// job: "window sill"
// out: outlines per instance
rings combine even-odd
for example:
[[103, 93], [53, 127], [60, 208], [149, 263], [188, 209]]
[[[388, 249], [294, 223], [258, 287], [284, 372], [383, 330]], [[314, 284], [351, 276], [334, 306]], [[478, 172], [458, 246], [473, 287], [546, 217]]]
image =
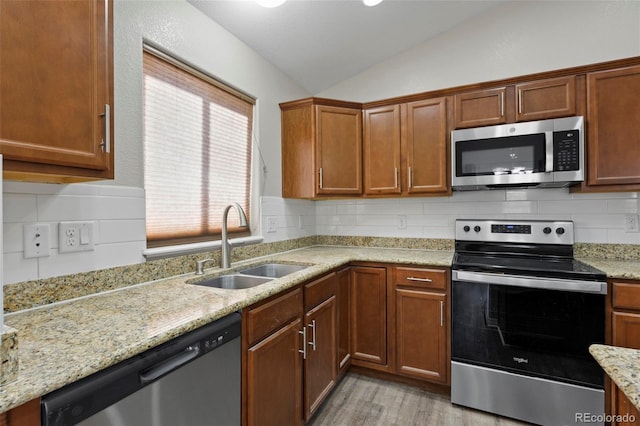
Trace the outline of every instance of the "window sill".
[[[214, 251], [221, 250], [221, 241], [215, 241], [189, 244], [161, 247], [147, 249], [142, 252], [147, 261], [179, 256], [208, 251]], [[262, 236], [248, 236], [250, 237], [245, 237], [230, 239], [229, 242], [232, 247], [237, 247], [262, 243], [264, 239]]]

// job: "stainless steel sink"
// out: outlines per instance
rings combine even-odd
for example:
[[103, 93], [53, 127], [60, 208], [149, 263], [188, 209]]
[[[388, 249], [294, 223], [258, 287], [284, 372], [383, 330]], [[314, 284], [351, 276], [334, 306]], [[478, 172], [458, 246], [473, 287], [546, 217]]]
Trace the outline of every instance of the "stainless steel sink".
[[238, 271], [242, 274], [255, 276], [275, 278], [279, 278], [292, 273], [300, 271], [309, 267], [305, 265], [298, 265], [274, 263], [265, 264]]
[[192, 284], [225, 289], [245, 289], [254, 287], [272, 280], [272, 278], [269, 278], [257, 276], [251, 276], [235, 274], [231, 275], [225, 275], [200, 281], [194, 281], [190, 283]]

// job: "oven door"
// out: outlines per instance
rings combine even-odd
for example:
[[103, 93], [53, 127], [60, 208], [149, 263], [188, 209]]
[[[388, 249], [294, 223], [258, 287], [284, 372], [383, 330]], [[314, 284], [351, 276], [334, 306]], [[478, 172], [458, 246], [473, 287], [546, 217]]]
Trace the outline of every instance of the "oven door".
[[[452, 360], [464, 363], [520, 374], [595, 388], [602, 389], [604, 384], [604, 373], [588, 352], [589, 344], [604, 343], [605, 315], [605, 295], [594, 289], [588, 292], [519, 286], [503, 280], [502, 284], [492, 283], [488, 277], [492, 274], [479, 274], [454, 271], [452, 283]], [[482, 279], [471, 279], [477, 274]]]

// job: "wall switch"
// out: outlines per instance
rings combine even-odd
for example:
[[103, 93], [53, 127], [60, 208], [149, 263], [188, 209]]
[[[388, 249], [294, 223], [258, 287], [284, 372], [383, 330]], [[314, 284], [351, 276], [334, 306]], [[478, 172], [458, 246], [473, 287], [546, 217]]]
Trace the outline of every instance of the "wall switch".
[[634, 232], [639, 232], [639, 218], [637, 214], [629, 214], [625, 215], [625, 232], [629, 233]]
[[24, 225], [23, 231], [24, 251], [24, 258], [34, 258], [50, 256], [50, 224], [30, 224], [28, 225]]
[[276, 232], [277, 224], [277, 218], [273, 217], [268, 217], [267, 220], [267, 231], [268, 233], [272, 233]]
[[397, 220], [398, 218], [398, 229], [406, 229], [407, 225], [407, 219], [406, 215], [398, 215]]
[[59, 252], [63, 253], [83, 251], [90, 251], [94, 250], [94, 228], [95, 222], [60, 222], [59, 227]]

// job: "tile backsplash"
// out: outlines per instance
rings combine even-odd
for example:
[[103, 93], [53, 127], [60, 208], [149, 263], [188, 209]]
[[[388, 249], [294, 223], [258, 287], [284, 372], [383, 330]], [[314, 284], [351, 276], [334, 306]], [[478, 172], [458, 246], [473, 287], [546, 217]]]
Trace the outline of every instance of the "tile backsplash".
[[[83, 184], [63, 185], [37, 184], [17, 182], [4, 182], [4, 283], [11, 283], [102, 269], [144, 262], [142, 251], [146, 247], [144, 191], [139, 188]], [[90, 221], [94, 223], [94, 251], [58, 253], [58, 226], [61, 221]], [[49, 256], [37, 258], [24, 258], [23, 230], [24, 224], [50, 224], [50, 245]]]
[[[639, 214], [639, 201], [637, 192], [586, 194], [571, 193], [568, 189], [470, 191], [456, 192], [450, 197], [429, 197], [327, 200], [315, 201], [263, 196], [258, 207], [259, 232], [268, 243], [314, 236], [356, 236], [442, 239], [453, 240], [453, 225], [456, 218], [559, 219], [575, 221], [576, 243], [640, 244], [640, 233], [625, 231], [625, 216]], [[58, 185], [4, 182], [4, 282], [8, 284], [143, 263], [142, 251], [146, 248], [144, 191], [139, 188], [86, 184]], [[58, 253], [58, 226], [61, 221], [91, 221], [95, 223], [95, 250], [75, 253]], [[23, 228], [25, 224], [44, 223], [50, 225], [51, 247], [48, 257], [24, 258]]]

